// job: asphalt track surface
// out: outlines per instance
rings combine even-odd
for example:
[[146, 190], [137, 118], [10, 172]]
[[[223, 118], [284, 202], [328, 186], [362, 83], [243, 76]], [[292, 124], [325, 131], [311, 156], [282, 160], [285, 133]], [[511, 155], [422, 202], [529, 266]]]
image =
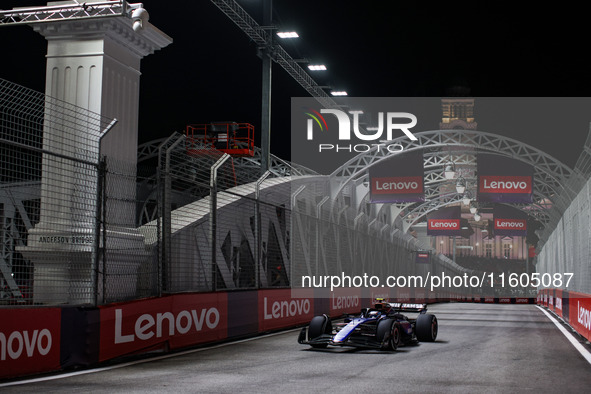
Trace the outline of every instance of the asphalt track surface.
[[437, 342], [401, 347], [395, 352], [344, 349], [313, 350], [297, 343], [298, 332], [294, 330], [174, 356], [101, 371], [52, 380], [1, 388], [0, 392], [31, 393], [160, 393], [164, 392], [185, 393], [275, 393], [342, 392], [367, 393], [399, 392], [435, 393], [439, 392], [462, 393], [491, 392], [583, 393], [591, 391], [591, 366], [558, 329], [535, 305], [457, 304], [438, 304], [429, 308], [438, 317], [440, 328]]

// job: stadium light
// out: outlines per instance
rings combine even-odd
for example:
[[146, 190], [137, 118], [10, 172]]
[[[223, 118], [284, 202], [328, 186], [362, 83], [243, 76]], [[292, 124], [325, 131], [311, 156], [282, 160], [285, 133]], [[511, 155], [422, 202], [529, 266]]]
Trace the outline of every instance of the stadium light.
[[277, 32], [277, 36], [278, 36], [283, 39], [292, 38], [297, 38], [300, 36], [294, 31], [284, 31], [286, 32], [279, 31], [281, 32]]
[[325, 71], [327, 70], [326, 66], [322, 64], [317, 64], [319, 65], [308, 65], [309, 70], [314, 71]]
[[345, 91], [333, 91], [330, 93], [334, 96], [346, 96], [349, 94]]

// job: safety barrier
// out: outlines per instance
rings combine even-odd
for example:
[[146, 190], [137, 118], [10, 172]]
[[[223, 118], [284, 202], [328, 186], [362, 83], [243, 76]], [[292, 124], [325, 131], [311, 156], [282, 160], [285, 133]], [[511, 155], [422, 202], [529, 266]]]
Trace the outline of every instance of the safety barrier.
[[[154, 351], [169, 351], [308, 324], [313, 316], [325, 313], [333, 317], [356, 313], [363, 307], [368, 307], [375, 298], [382, 297], [399, 302], [433, 303], [438, 302], [525, 303], [533, 303], [534, 299], [501, 299], [442, 292], [438, 293], [411, 288], [373, 289], [364, 288], [338, 289], [331, 293], [327, 289], [299, 290], [292, 294], [291, 288], [203, 293], [186, 293], [93, 307], [81, 307], [10, 309], [0, 309], [0, 319], [3, 323], [0, 329], [0, 379], [10, 378], [77, 367], [86, 367], [117, 358]], [[587, 311], [591, 310], [591, 298], [590, 305], [585, 307]]]
[[591, 295], [577, 292], [558, 289], [543, 289], [538, 292], [537, 304], [545, 307], [561, 318], [566, 322], [581, 335], [588, 340], [591, 340]]
[[319, 298], [319, 292], [308, 291], [293, 299], [290, 288], [246, 291], [180, 294], [87, 308], [81, 307], [14, 309], [0, 309], [0, 319], [3, 323], [0, 332], [0, 379], [60, 370], [76, 366], [85, 367], [115, 358], [158, 350], [167, 351], [306, 324], [316, 314], [326, 313], [332, 316], [358, 312], [361, 307], [369, 305], [369, 298], [365, 299], [360, 288], [350, 292], [338, 291], [325, 298]]

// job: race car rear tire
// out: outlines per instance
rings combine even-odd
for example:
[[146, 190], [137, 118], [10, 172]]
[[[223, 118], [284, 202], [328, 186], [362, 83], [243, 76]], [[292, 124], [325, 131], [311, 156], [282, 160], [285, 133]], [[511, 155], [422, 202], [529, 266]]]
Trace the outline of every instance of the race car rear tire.
[[421, 342], [433, 342], [436, 340], [438, 331], [438, 324], [437, 319], [434, 315], [430, 314], [421, 314], [417, 319], [415, 328], [417, 340]]
[[[308, 328], [308, 337], [310, 340], [319, 337], [324, 334], [330, 334], [332, 331], [332, 325], [331, 321], [329, 317], [325, 315], [321, 315], [319, 316], [315, 316], [311, 321]], [[326, 348], [328, 344], [309, 344], [314, 348]]]
[[379, 321], [376, 331], [376, 338], [382, 345], [382, 350], [388, 350], [395, 351], [400, 343], [401, 336], [401, 332], [400, 325], [394, 322], [396, 321], [389, 319]]

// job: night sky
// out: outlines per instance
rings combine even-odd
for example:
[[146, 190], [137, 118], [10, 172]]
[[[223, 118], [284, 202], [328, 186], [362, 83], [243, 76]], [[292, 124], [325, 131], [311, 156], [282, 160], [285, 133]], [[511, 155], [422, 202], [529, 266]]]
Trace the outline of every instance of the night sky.
[[[313, 74], [320, 85], [330, 85], [358, 97], [440, 97], [452, 95], [454, 85], [466, 88], [472, 97], [591, 97], [591, 73], [585, 55], [589, 33], [583, 10], [558, 4], [554, 8], [515, 6], [515, 2], [427, 2], [303, 0], [274, 0], [274, 18], [276, 25], [298, 31], [301, 38], [281, 43], [293, 58], [308, 58], [314, 62], [327, 64], [328, 71]], [[142, 65], [139, 141], [144, 142], [169, 135], [174, 131], [183, 131], [186, 124], [228, 120], [252, 123], [259, 131], [261, 91], [261, 61], [256, 55], [256, 45], [215, 6], [208, 0], [184, 1], [167, 1], [145, 0], [144, 5], [150, 14], [150, 22], [175, 39], [172, 45], [144, 59]], [[40, 91], [44, 90], [45, 60], [45, 39], [25, 26], [0, 28], [0, 77]], [[308, 94], [278, 66], [273, 66], [272, 140], [272, 153], [286, 159], [290, 159], [290, 97], [304, 97]], [[570, 165], [574, 164], [587, 135], [588, 125], [584, 124], [577, 130], [561, 130], [554, 135], [540, 135], [534, 128], [511, 132], [509, 136], [540, 148]], [[240, 4], [258, 21], [261, 16], [261, 0], [238, 0]], [[0, 9], [44, 4], [28, 1], [0, 1]]]

